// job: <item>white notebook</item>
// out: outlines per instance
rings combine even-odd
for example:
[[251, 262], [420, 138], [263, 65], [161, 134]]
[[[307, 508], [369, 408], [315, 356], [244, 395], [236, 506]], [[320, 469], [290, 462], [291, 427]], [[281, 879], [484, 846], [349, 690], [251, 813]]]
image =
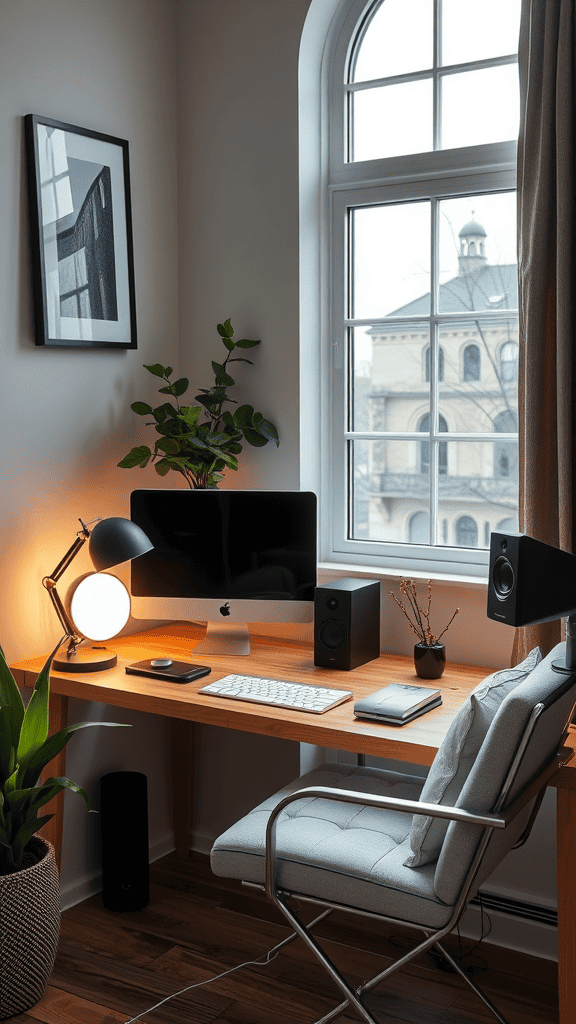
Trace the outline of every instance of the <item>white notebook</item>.
[[383, 688], [355, 703], [354, 708], [355, 717], [385, 722], [391, 724], [404, 724], [440, 705], [442, 702], [441, 689], [405, 684], [399, 684], [393, 683]]

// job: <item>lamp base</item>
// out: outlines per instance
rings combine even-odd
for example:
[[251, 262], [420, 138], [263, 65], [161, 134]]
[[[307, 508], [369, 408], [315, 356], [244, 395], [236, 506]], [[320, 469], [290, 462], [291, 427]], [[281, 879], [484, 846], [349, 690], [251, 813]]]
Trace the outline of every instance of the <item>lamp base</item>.
[[117, 655], [103, 646], [79, 646], [75, 652], [68, 654], [63, 646], [53, 660], [53, 669], [68, 672], [94, 672], [113, 668], [117, 663]]

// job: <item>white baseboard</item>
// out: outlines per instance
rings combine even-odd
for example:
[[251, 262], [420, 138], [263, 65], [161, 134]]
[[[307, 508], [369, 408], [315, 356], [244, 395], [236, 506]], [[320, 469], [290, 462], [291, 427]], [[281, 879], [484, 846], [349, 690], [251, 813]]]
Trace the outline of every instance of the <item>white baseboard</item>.
[[[97, 893], [102, 891], [102, 874], [99, 872], [76, 879], [73, 883], [60, 890], [61, 911], [67, 910]], [[150, 864], [173, 851], [175, 847], [173, 833], [169, 833], [153, 843], [150, 847]]]

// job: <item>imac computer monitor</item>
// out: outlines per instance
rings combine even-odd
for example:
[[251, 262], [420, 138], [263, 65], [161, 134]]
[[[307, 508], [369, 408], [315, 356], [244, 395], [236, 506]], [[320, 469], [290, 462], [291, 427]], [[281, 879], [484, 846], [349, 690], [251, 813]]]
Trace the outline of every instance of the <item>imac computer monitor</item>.
[[307, 622], [313, 620], [314, 590], [317, 581], [316, 496], [313, 492], [276, 491], [139, 489], [131, 493], [131, 519], [142, 528], [154, 546], [152, 551], [131, 562], [132, 613], [138, 618], [207, 622], [206, 639], [194, 648], [194, 653], [249, 653], [248, 622]]

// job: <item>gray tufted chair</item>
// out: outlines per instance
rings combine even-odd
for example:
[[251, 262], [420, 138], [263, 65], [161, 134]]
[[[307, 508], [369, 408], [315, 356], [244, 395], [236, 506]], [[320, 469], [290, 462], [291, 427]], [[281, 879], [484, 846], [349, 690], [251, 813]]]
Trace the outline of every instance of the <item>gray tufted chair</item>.
[[[554, 671], [551, 662], [565, 654], [561, 643], [501, 701], [458, 793], [451, 792], [451, 804], [421, 802], [422, 779], [374, 768], [326, 764], [302, 776], [258, 806], [216, 840], [210, 857], [213, 873], [262, 887], [290, 922], [295, 934], [306, 942], [342, 992], [345, 1000], [315, 1024], [328, 1024], [352, 1005], [367, 1024], [379, 1024], [361, 1000], [362, 993], [385, 981], [390, 974], [433, 945], [474, 990], [501, 1024], [506, 1020], [443, 946], [441, 939], [455, 927], [476, 890], [510, 850], [522, 844], [528, 836], [548, 781], [567, 755], [562, 746], [576, 700], [576, 675]], [[424, 939], [380, 974], [354, 991], [319, 945], [311, 929], [335, 908], [415, 926], [424, 931]], [[448, 822], [437, 857], [430, 862], [410, 868], [412, 818], [423, 815]], [[307, 927], [301, 922], [290, 902], [295, 898], [323, 906], [323, 912]]]

